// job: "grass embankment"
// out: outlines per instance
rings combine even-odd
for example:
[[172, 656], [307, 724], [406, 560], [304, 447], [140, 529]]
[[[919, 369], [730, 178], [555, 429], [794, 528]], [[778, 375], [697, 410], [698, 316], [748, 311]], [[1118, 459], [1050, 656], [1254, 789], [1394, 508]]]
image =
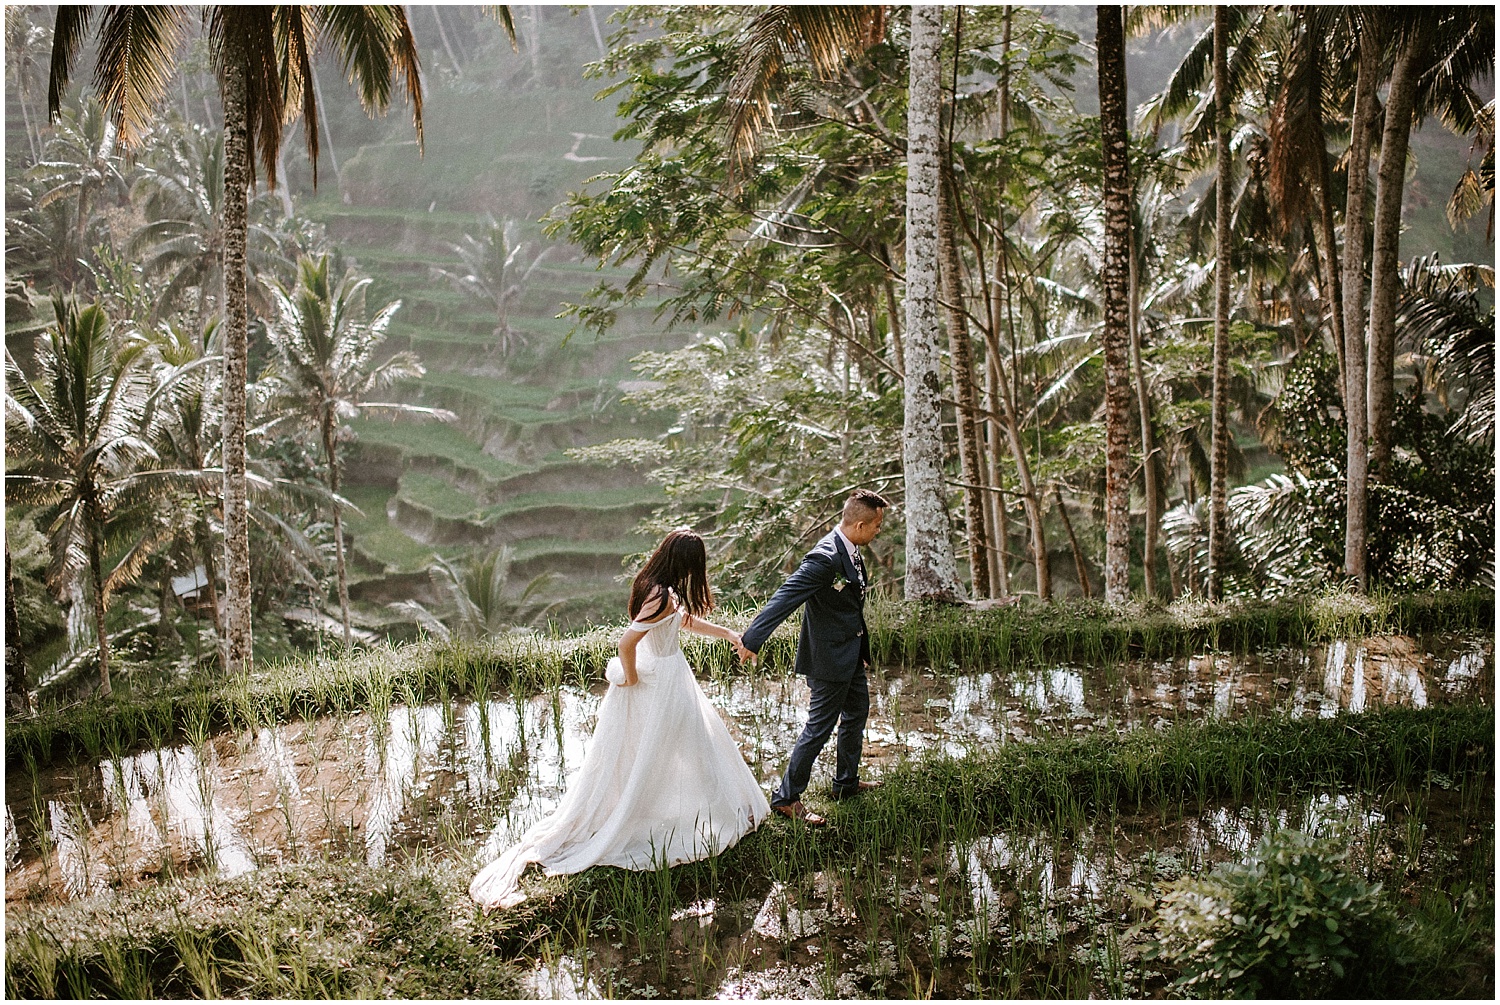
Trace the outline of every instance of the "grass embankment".
[[[620, 626], [608, 626], [565, 637], [518, 633], [480, 642], [439, 643], [429, 640], [335, 657], [304, 659], [260, 668], [250, 678], [224, 682], [196, 681], [151, 694], [122, 693], [112, 700], [96, 699], [6, 722], [6, 763], [29, 759], [40, 765], [62, 758], [126, 751], [142, 743], [159, 745], [180, 735], [361, 710], [380, 712], [397, 703], [483, 697], [511, 690], [549, 690], [568, 682], [586, 685], [600, 676], [619, 639]], [[1345, 594], [1231, 605], [1180, 605], [1117, 615], [1098, 603], [1034, 606], [979, 612], [876, 602], [869, 610], [872, 652], [877, 665], [925, 663], [939, 672], [986, 667], [1001, 670], [1044, 663], [1109, 663], [1129, 658], [1170, 659], [1208, 650], [1246, 652], [1368, 635], [1494, 629], [1494, 594], [1476, 590], [1365, 598]], [[736, 672], [736, 663], [727, 644], [684, 635], [684, 648], [691, 662], [703, 675]], [[787, 673], [796, 652], [796, 621], [783, 625], [763, 649], [759, 673]], [[727, 612], [719, 620], [743, 628], [749, 616]], [[129, 678], [116, 687], [128, 693]]]
[[[10, 997], [337, 996], [495, 996], [516, 994], [517, 966], [576, 948], [589, 936], [606, 935], [642, 968], [689, 988], [701, 969], [707, 995], [726, 962], [722, 948], [681, 944], [670, 916], [695, 900], [757, 903], [779, 884], [793, 906], [831, 876], [854, 913], [838, 937], [847, 952], [892, 964], [867, 991], [899, 996], [932, 992], [939, 970], [948, 989], [974, 993], [1135, 997], [1171, 979], [1142, 962], [1142, 941], [1126, 927], [1144, 916], [1124, 888], [1106, 892], [1099, 911], [1087, 912], [1046, 899], [1011, 898], [989, 924], [976, 924], [971, 892], [950, 869], [949, 853], [997, 830], [1049, 833], [1059, 844], [1108, 830], [1121, 815], [1159, 812], [1163, 821], [1225, 800], [1275, 808], [1314, 793], [1359, 788], [1424, 833], [1434, 782], [1458, 796], [1457, 827], [1471, 829], [1460, 855], [1409, 844], [1399, 861], [1375, 855], [1361, 868], [1387, 884], [1413, 934], [1409, 959], [1370, 962], [1368, 977], [1376, 994], [1491, 994], [1493, 915], [1493, 708], [1472, 706], [1418, 711], [1398, 709], [1312, 720], [1263, 719], [1178, 725], [1167, 730], [1015, 744], [961, 759], [930, 758], [891, 768], [881, 788], [856, 801], [832, 806], [830, 826], [817, 832], [775, 818], [718, 858], [651, 873], [600, 867], [576, 876], [526, 879], [530, 899], [516, 909], [483, 916], [465, 897], [473, 867], [463, 854], [422, 853], [386, 869], [330, 860], [270, 867], [232, 881], [200, 876], [15, 915], [8, 929], [7, 990]], [[1127, 879], [1145, 893], [1161, 874], [1153, 867]], [[838, 942], [822, 945], [831, 966]], [[925, 892], [913, 907], [907, 889]]]

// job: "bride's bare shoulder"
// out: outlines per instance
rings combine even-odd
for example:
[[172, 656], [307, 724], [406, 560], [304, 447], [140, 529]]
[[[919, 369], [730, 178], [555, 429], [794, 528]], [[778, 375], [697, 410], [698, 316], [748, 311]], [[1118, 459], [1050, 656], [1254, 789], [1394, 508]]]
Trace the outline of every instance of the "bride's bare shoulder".
[[645, 597], [640, 608], [633, 617], [632, 624], [654, 624], [667, 618], [674, 612], [675, 606], [670, 592], [659, 585], [654, 585]]

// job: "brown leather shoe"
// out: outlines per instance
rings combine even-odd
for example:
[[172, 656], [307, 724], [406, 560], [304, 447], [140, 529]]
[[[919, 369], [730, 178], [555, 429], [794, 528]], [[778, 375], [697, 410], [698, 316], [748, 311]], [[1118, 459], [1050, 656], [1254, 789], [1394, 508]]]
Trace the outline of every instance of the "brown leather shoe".
[[840, 793], [837, 789], [831, 794], [831, 798], [836, 801], [840, 801], [854, 797], [862, 793], [879, 787], [881, 783], [877, 781], [860, 781], [855, 790], [848, 791]]
[[773, 811], [794, 820], [801, 820], [810, 827], [821, 827], [827, 822], [823, 817], [806, 809], [800, 800], [791, 804], [772, 806]]

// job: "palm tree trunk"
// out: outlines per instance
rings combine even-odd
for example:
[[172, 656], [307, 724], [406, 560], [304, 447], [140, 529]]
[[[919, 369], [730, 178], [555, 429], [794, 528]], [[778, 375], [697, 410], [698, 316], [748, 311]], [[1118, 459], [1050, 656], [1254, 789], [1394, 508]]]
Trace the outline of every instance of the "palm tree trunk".
[[965, 525], [967, 533], [971, 576], [971, 592], [976, 599], [991, 596], [989, 548], [980, 462], [981, 453], [976, 410], [975, 378], [972, 345], [964, 310], [961, 264], [954, 232], [955, 195], [950, 184], [940, 185], [939, 226], [939, 249], [942, 260], [940, 271], [946, 308], [961, 471], [962, 475]]
[[164, 564], [159, 579], [158, 625], [156, 635], [156, 641], [158, 652], [181, 641], [175, 625], [173, 613], [176, 606], [175, 602], [176, 598], [172, 588], [172, 578], [170, 566]]
[[1221, 599], [1223, 568], [1227, 554], [1227, 477], [1228, 445], [1227, 400], [1231, 263], [1231, 225], [1229, 132], [1231, 128], [1227, 72], [1227, 46], [1228, 16], [1226, 7], [1217, 4], [1214, 9], [1214, 44], [1213, 65], [1216, 129], [1216, 296], [1213, 357], [1210, 502], [1209, 511], [1209, 560], [1207, 595], [1211, 601]]
[[962, 598], [952, 546], [943, 467], [944, 448], [941, 429], [941, 390], [937, 328], [940, 67], [941, 7], [915, 4], [912, 9], [908, 127], [908, 163], [906, 239], [906, 334], [904, 396], [903, 459], [905, 481], [907, 569], [904, 592], [906, 599], [959, 602]]
[[[1346, 341], [1344, 332], [1343, 297], [1340, 279], [1339, 253], [1335, 236], [1332, 197], [1331, 171], [1324, 132], [1321, 101], [1313, 101], [1309, 125], [1315, 135], [1311, 137], [1318, 161], [1319, 236], [1322, 246], [1321, 294], [1326, 303], [1329, 314], [1339, 371], [1339, 392], [1341, 399], [1347, 382]], [[1312, 57], [1317, 61], [1319, 73], [1317, 80], [1322, 80], [1323, 47], [1317, 46]]]
[[1358, 65], [1348, 161], [1348, 180], [1344, 228], [1343, 277], [1346, 385], [1343, 399], [1346, 424], [1346, 509], [1345, 572], [1363, 591], [1367, 586], [1366, 556], [1368, 459], [1368, 421], [1366, 409], [1366, 335], [1364, 250], [1366, 230], [1365, 214], [1371, 135], [1377, 113], [1376, 94], [1380, 64], [1377, 40], [1366, 30], [1360, 34]]
[[89, 528], [88, 548], [98, 650], [98, 664], [100, 675], [100, 694], [106, 696], [112, 694], [109, 665], [109, 648], [106, 621], [106, 605], [104, 594], [101, 552], [96, 525]]
[[1143, 567], [1145, 592], [1148, 597], [1157, 597], [1156, 561], [1160, 524], [1160, 507], [1157, 455], [1154, 438], [1150, 395], [1143, 364], [1143, 345], [1140, 327], [1140, 300], [1138, 266], [1138, 251], [1133, 238], [1130, 262], [1130, 336], [1132, 363], [1141, 430], [1145, 517]]
[[1104, 566], [1104, 590], [1106, 603], [1119, 604], [1129, 600], [1129, 489], [1130, 315], [1129, 280], [1131, 257], [1131, 197], [1125, 97], [1126, 78], [1122, 8], [1116, 5], [1097, 6], [1097, 68], [1103, 159], [1103, 188], [1105, 228], [1101, 278], [1105, 388], [1106, 470], [1105, 498], [1106, 548]]
[[1368, 388], [1368, 415], [1370, 466], [1374, 478], [1382, 479], [1391, 454], [1394, 411], [1395, 316], [1399, 286], [1399, 245], [1402, 205], [1411, 121], [1424, 34], [1419, 24], [1398, 55], [1391, 75], [1386, 104], [1377, 180], [1371, 271], [1371, 291]]
[[[336, 560], [337, 584], [343, 632], [343, 640], [346, 650], [352, 648], [352, 635], [350, 621], [350, 609], [340, 507], [336, 499], [332, 503], [332, 521]], [[331, 494], [337, 496], [339, 489], [339, 473], [336, 453], [335, 430], [331, 416], [325, 415], [322, 431], [322, 436], [328, 468], [328, 483]]]
[[343, 195], [341, 171], [337, 160], [334, 142], [328, 124], [326, 113], [326, 108], [315, 63], [311, 67], [312, 80], [319, 121], [327, 139], [327, 151], [330, 163], [335, 176], [335, 182], [341, 198]]
[[16, 582], [12, 572], [10, 551], [7, 544], [5, 548], [5, 642], [4, 646], [5, 710], [7, 717], [26, 713], [29, 707], [26, 660], [20, 644], [20, 630], [16, 599]]
[[251, 596], [246, 458], [247, 374], [248, 368], [246, 274], [247, 205], [250, 154], [247, 120], [247, 57], [242, 42], [231, 32], [225, 41], [222, 93], [225, 122], [224, 248], [225, 313], [223, 449], [224, 487], [224, 526], [226, 542], [226, 602], [227, 670], [229, 674], [248, 673], [252, 663]]
[[608, 56], [608, 49], [605, 43], [593, 5], [588, 5], [587, 9], [589, 16], [591, 26], [601, 61]]
[[457, 77], [462, 77], [462, 68], [458, 59], [455, 55], [443, 23], [440, 8], [436, 5], [430, 5], [437, 28], [440, 40]]
[[1053, 486], [1058, 512], [1068, 538], [1075, 564], [1075, 570], [1083, 596], [1090, 599], [1093, 595], [1091, 584], [1087, 569], [1087, 564], [1077, 539], [1058, 484], [1054, 482]]

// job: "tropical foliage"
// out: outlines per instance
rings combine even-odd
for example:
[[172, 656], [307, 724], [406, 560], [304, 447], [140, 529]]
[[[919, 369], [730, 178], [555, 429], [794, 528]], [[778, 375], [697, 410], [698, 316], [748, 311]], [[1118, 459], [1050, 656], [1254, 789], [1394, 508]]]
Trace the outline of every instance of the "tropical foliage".
[[[1484, 9], [1135, 8], [1086, 14], [1003, 6], [918, 11], [923, 44], [906, 7], [626, 7], [588, 71], [618, 103], [620, 158], [550, 213], [546, 251], [509, 208], [427, 226], [445, 256], [420, 268], [483, 318], [491, 354], [464, 360], [465, 378], [540, 380], [510, 371], [553, 270], [573, 269], [562, 240], [610, 270], [588, 297], [547, 307], [623, 346], [642, 307], [697, 334], [628, 351], [640, 379], [622, 384], [627, 404], [660, 418], [661, 436], [622, 426], [573, 457], [644, 471], [667, 495], [640, 532], [691, 524], [709, 536], [721, 593], [762, 596], [859, 484], [898, 503], [874, 551], [882, 591], [929, 599], [1222, 596], [1282, 595], [1329, 587], [1424, 589], [1492, 582], [1494, 397], [1493, 266], [1438, 258], [1403, 221], [1406, 149], [1422, 129], [1456, 133], [1468, 161], [1440, 186], [1448, 220], [1479, 233], [1493, 202], [1493, 102], [1484, 100], [1494, 16]], [[14, 601], [47, 646], [41, 677], [77, 667], [168, 655], [244, 665], [247, 615], [304, 607], [337, 619], [347, 646], [401, 595], [361, 597], [346, 517], [367, 473], [347, 468], [354, 430], [378, 413], [450, 419], [477, 386], [438, 388], [409, 347], [421, 323], [400, 290], [365, 273], [297, 212], [286, 179], [314, 174], [332, 114], [318, 96], [317, 43], [341, 57], [366, 110], [385, 108], [403, 83], [422, 139], [416, 49], [400, 7], [303, 7], [300, 19], [211, 7], [201, 25], [174, 8], [64, 9], [49, 26], [7, 11], [7, 73], [22, 120], [7, 170], [7, 476]], [[467, 563], [449, 552], [395, 612], [430, 631], [479, 636], [540, 617], [547, 607], [514, 576], [502, 536]], [[441, 75], [457, 89], [475, 88], [473, 52], [440, 13]], [[1124, 91], [1148, 37], [1178, 39], [1153, 95]], [[465, 413], [487, 473], [504, 474], [505, 434]], [[89, 45], [98, 88], [68, 90], [73, 65]], [[283, 139], [299, 113], [308, 156], [288, 168]], [[464, 485], [464, 506], [485, 512], [489, 485]], [[528, 87], [549, 79], [530, 38]], [[421, 578], [424, 551], [401, 574]]]

